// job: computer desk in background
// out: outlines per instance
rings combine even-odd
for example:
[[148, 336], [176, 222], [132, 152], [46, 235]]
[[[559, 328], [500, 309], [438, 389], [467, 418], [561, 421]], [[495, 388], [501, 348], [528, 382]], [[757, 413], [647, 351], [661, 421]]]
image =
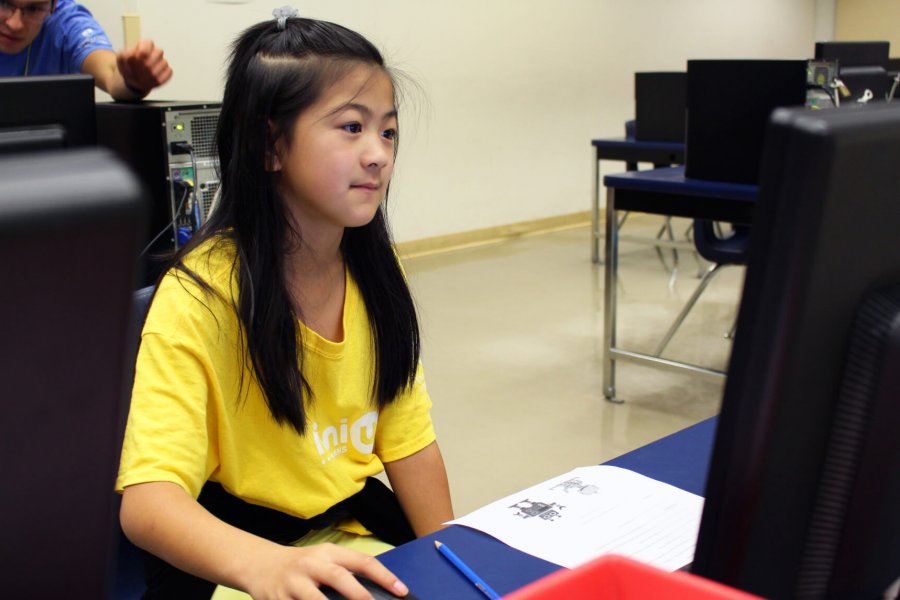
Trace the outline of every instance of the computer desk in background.
[[616, 224], [616, 210], [623, 210], [743, 224], [750, 224], [759, 186], [685, 178], [684, 167], [667, 167], [650, 170], [634, 171], [604, 177], [604, 184], [607, 189], [606, 216], [604, 330], [604, 395], [608, 400], [617, 401], [615, 390], [615, 360], [627, 360], [654, 367], [666, 369], [717, 380], [724, 379], [724, 372], [616, 347], [618, 264], [618, 228]]
[[[421, 600], [483, 600], [484, 596], [437, 552], [434, 546], [435, 539], [445, 543], [457, 554], [497, 592], [503, 596], [562, 567], [524, 553], [480, 532], [461, 526], [451, 526], [443, 530], [408, 543], [379, 556], [380, 560], [404, 581]], [[628, 469], [699, 495], [703, 495], [716, 424], [715, 416], [607, 462], [604, 464]]]
[[638, 141], [632, 138], [613, 138], [609, 139], [595, 139], [591, 141], [595, 151], [595, 157], [592, 184], [593, 191], [591, 257], [595, 264], [600, 263], [600, 207], [599, 164], [601, 160], [620, 161], [625, 162], [629, 170], [633, 170], [632, 166], [640, 162], [651, 163], [656, 167], [683, 164], [685, 153], [685, 147], [684, 143], [672, 142]]

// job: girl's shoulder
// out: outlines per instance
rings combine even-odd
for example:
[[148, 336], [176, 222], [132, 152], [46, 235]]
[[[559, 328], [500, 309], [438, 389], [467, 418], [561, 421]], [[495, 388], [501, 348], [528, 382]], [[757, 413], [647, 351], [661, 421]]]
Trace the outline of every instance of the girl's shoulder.
[[154, 301], [158, 299], [183, 307], [199, 302], [210, 308], [212, 304], [223, 304], [229, 307], [236, 296], [238, 260], [235, 243], [228, 236], [220, 235], [207, 239], [187, 254], [182, 260], [180, 266], [171, 268], [161, 280]]
[[224, 233], [208, 238], [187, 254], [183, 260], [183, 265], [208, 285], [216, 289], [224, 285], [228, 285], [233, 280], [238, 267], [237, 248], [233, 239]]

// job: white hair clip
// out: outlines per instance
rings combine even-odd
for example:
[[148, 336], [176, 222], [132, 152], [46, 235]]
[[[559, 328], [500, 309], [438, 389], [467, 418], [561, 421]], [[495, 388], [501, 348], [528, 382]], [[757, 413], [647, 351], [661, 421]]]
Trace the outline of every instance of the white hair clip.
[[285, 30], [287, 19], [297, 17], [299, 13], [296, 8], [289, 6], [283, 6], [283, 7], [274, 9], [272, 12], [273, 16], [277, 21], [278, 29], [282, 31]]

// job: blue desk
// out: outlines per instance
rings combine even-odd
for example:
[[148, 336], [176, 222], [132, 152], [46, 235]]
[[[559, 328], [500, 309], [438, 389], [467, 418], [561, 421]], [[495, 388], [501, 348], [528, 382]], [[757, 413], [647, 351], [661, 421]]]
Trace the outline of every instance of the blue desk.
[[625, 468], [701, 496], [705, 494], [706, 479], [718, 417], [713, 417], [611, 460], [603, 464]]
[[[438, 540], [448, 545], [501, 595], [507, 594], [562, 567], [521, 552], [480, 532], [462, 526], [452, 526], [439, 532], [416, 540], [381, 555], [380, 560], [404, 581], [422, 600], [485, 600], [483, 596], [434, 549], [434, 540]], [[612, 460], [605, 464], [629, 469], [699, 495], [704, 493], [706, 476], [717, 419], [711, 418]]]
[[724, 372], [616, 347], [616, 317], [619, 231], [616, 225], [616, 210], [624, 210], [737, 223], [751, 223], [758, 188], [754, 185], [728, 183], [685, 178], [683, 167], [668, 167], [606, 176], [603, 181], [607, 189], [606, 218], [604, 331], [604, 395], [608, 400], [618, 401], [615, 394], [615, 362], [620, 359], [718, 380], [724, 379]]
[[600, 203], [599, 164], [601, 160], [624, 161], [630, 170], [636, 170], [636, 163], [643, 162], [651, 163], [657, 167], [679, 164], [684, 164], [685, 148], [684, 143], [666, 142], [636, 141], [632, 138], [592, 139], [592, 145], [595, 150], [595, 157], [592, 184], [593, 191], [591, 256], [594, 263], [600, 263], [599, 249], [600, 231], [599, 219]]
[[625, 210], [748, 224], [752, 222], [752, 213], [759, 186], [686, 178], [683, 165], [639, 171], [631, 171], [604, 177], [604, 186], [615, 191], [616, 210]]

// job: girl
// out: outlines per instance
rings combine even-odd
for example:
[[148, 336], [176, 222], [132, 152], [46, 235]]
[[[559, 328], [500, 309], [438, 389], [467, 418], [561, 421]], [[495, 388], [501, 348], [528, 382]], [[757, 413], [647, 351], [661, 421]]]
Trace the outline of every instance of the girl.
[[[437, 529], [452, 516], [446, 474], [429, 416], [430, 403], [419, 368], [419, 334], [414, 305], [392, 247], [383, 206], [394, 165], [398, 132], [394, 85], [379, 52], [360, 35], [334, 24], [276, 13], [277, 19], [246, 29], [233, 46], [217, 133], [222, 195], [215, 212], [160, 281], [143, 331], [117, 488], [122, 493], [121, 522], [127, 537], [153, 555], [147, 562], [148, 598], [210, 597], [216, 583], [248, 592], [253, 598], [324, 598], [318, 587], [326, 584], [353, 600], [371, 597], [350, 573], [360, 573], [402, 597], [407, 588], [370, 554]], [[385, 470], [397, 497], [372, 476]]]

